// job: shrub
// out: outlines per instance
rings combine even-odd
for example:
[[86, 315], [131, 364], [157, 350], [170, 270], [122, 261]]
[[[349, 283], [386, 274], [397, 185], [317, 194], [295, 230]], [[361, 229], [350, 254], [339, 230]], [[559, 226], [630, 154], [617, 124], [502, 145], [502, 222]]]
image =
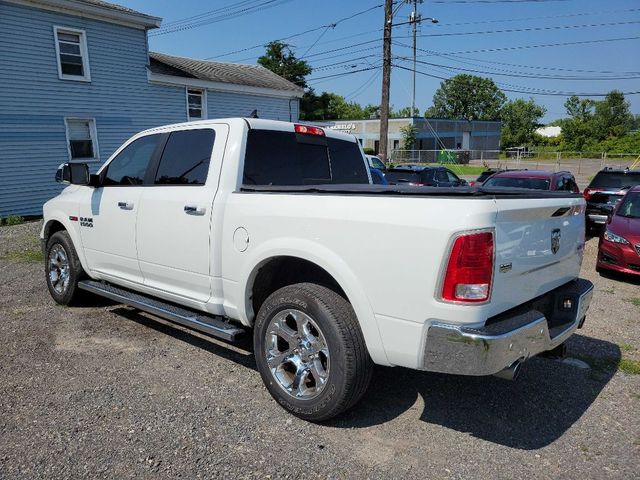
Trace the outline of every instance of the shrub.
[[14, 225], [18, 225], [24, 223], [24, 218], [20, 216], [12, 215], [8, 215], [4, 220], [5, 225], [10, 226]]

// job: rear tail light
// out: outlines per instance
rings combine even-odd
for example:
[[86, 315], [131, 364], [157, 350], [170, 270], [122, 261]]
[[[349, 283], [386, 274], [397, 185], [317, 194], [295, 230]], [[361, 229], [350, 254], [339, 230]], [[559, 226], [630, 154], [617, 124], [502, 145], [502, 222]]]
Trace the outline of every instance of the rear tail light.
[[442, 299], [447, 301], [475, 303], [489, 301], [493, 275], [494, 253], [494, 237], [493, 232], [480, 232], [460, 235], [455, 240], [451, 250], [445, 274], [442, 291]]
[[320, 136], [325, 136], [325, 133], [323, 129], [318, 127], [303, 125], [299, 124], [295, 124], [294, 127], [296, 133]]
[[586, 188], [583, 193], [585, 200], [590, 200], [591, 197], [594, 192], [602, 191], [605, 189], [603, 188]]

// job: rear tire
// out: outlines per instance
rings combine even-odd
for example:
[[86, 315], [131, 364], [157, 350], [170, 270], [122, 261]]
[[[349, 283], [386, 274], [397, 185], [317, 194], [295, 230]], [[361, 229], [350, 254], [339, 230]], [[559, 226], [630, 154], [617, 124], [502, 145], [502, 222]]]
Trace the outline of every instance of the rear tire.
[[284, 287], [271, 294], [262, 305], [257, 316], [254, 331], [254, 350], [257, 366], [266, 387], [275, 400], [284, 408], [302, 419], [317, 422], [329, 419], [345, 411], [357, 403], [365, 392], [371, 379], [373, 367], [356, 316], [349, 302], [335, 292], [325, 287], [309, 283], [301, 283]]
[[85, 276], [78, 256], [68, 232], [64, 231], [58, 231], [49, 238], [46, 245], [45, 256], [45, 274], [48, 288], [52, 297], [58, 304], [65, 305], [69, 305], [75, 303], [81, 296], [83, 292], [78, 287], [78, 282]]

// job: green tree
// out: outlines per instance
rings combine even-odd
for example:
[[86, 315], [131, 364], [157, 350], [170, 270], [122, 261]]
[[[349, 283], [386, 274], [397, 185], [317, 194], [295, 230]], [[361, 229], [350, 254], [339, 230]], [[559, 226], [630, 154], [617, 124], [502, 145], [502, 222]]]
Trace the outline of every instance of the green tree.
[[633, 115], [630, 112], [630, 103], [626, 101], [623, 93], [617, 90], [613, 90], [608, 93], [604, 100], [595, 103], [594, 124], [595, 130], [598, 134], [600, 140], [607, 138], [618, 138], [624, 136], [629, 132], [634, 121]]
[[313, 89], [309, 89], [304, 95], [301, 102], [301, 110], [300, 117], [304, 120], [331, 120], [354, 119], [360, 119], [364, 118], [364, 112], [362, 107], [355, 102], [346, 102], [344, 97], [333, 93], [325, 92], [317, 96]]
[[259, 64], [284, 78], [301, 87], [306, 88], [307, 86], [305, 78], [312, 72], [312, 68], [306, 61], [297, 59], [288, 44], [278, 41], [272, 41], [265, 45], [266, 51], [264, 55], [260, 56], [257, 60]]
[[408, 124], [400, 128], [402, 139], [402, 148], [405, 150], [410, 150], [414, 149], [417, 134], [419, 130], [412, 124]]
[[564, 105], [569, 118], [562, 120], [558, 122], [562, 129], [562, 133], [563, 141], [560, 147], [564, 150], [582, 151], [595, 142], [593, 114], [595, 103], [592, 99], [581, 99], [576, 96], [571, 96], [566, 101]]
[[536, 104], [534, 100], [517, 99], [509, 102], [502, 108], [501, 118], [502, 122], [501, 145], [504, 148], [525, 145], [533, 143], [535, 130], [539, 125], [539, 120], [546, 112], [545, 107]]
[[414, 110], [412, 115], [411, 109], [412, 108], [408, 106], [403, 108], [402, 108], [397, 111], [392, 111], [390, 115], [391, 118], [405, 118], [416, 117], [420, 116], [420, 110], [416, 107]]
[[425, 113], [425, 117], [436, 117], [475, 120], [494, 120], [500, 118], [500, 112], [507, 99], [505, 95], [491, 79], [465, 74], [460, 74], [443, 81], [433, 97], [433, 105]]
[[588, 121], [592, 118], [595, 102], [590, 99], [581, 99], [576, 96], [571, 96], [566, 101], [564, 105], [567, 113], [571, 119], [584, 121]]

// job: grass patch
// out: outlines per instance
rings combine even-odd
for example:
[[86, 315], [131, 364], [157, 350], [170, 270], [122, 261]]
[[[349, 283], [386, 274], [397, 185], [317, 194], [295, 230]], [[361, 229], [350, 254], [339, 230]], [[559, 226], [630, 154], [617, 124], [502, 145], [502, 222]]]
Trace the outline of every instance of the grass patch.
[[636, 349], [633, 345], [625, 343], [623, 343], [619, 345], [619, 348], [624, 352], [631, 352], [636, 350]]
[[640, 361], [626, 358], [600, 357], [596, 357], [588, 355], [574, 354], [572, 352], [571, 356], [579, 359], [587, 363], [591, 367], [593, 371], [604, 373], [613, 370], [618, 370], [631, 375], [636, 375], [640, 374]]
[[621, 359], [618, 365], [618, 369], [625, 373], [632, 375], [640, 375], [640, 361], [636, 360], [628, 359]]
[[478, 175], [487, 169], [483, 166], [469, 165], [447, 164], [442, 164], [458, 175]]
[[610, 294], [614, 294], [615, 292], [614, 288], [613, 287], [610, 287], [600, 290], [604, 293]]
[[41, 249], [28, 249], [26, 250], [12, 251], [1, 257], [0, 259], [5, 260], [21, 263], [41, 263], [44, 259]]
[[23, 217], [14, 215], [10, 215], [4, 218], [0, 218], [0, 225], [9, 226], [24, 224], [25, 220]]
[[631, 303], [635, 306], [640, 307], [640, 297], [633, 297], [633, 298], [626, 300]]

